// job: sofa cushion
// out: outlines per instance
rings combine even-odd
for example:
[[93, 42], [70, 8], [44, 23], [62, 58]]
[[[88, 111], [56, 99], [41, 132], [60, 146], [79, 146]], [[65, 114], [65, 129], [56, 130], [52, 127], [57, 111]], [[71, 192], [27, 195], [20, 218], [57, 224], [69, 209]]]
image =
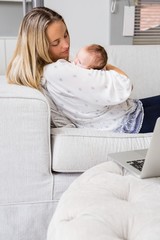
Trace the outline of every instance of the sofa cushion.
[[153, 133], [141, 134], [121, 134], [113, 133], [106, 131], [102, 131], [94, 129], [88, 129], [66, 128], [56, 128], [58, 129], [53, 128], [51, 131], [52, 137], [52, 170], [59, 172], [83, 172], [89, 168], [99, 163], [104, 162], [108, 160], [108, 153], [122, 151], [148, 148]]

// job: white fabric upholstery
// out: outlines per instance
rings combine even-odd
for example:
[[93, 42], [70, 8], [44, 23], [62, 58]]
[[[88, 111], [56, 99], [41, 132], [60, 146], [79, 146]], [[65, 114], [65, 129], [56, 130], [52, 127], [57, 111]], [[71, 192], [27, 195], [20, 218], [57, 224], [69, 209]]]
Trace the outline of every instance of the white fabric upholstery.
[[45, 240], [46, 238], [46, 234], [49, 223], [53, 213], [53, 201], [45, 201], [39, 202], [35, 201], [37, 202], [21, 202], [6, 204], [0, 204], [0, 239], [3, 240], [25, 240], [36, 239]]
[[[142, 148], [148, 148], [152, 134], [125, 135], [114, 134], [104, 131], [96, 131], [92, 129], [77, 129], [71, 124], [59, 115], [55, 115], [56, 111], [48, 97], [46, 98], [38, 91], [25, 87], [5, 84], [5, 76], [0, 76], [0, 159], [1, 163], [0, 172], [0, 240], [25, 240], [32, 239], [45, 240], [46, 234], [47, 226], [61, 196], [73, 180], [84, 171], [93, 166], [99, 163], [107, 161], [107, 154], [110, 152]], [[160, 50], [159, 46], [108, 46], [109, 62], [116, 65], [124, 70], [132, 80], [134, 85], [133, 96], [140, 98], [155, 95], [160, 93], [159, 75]], [[61, 125], [63, 128], [52, 129], [51, 143], [50, 140], [50, 110], [52, 113], [52, 120]]]
[[152, 135], [151, 133], [143, 134], [121, 134], [113, 133], [105, 131], [101, 131], [93, 129], [86, 129], [64, 128], [52, 129], [52, 141], [53, 145], [52, 152], [53, 159], [52, 167], [54, 171], [61, 172], [83, 172], [89, 168], [102, 162], [107, 161], [107, 157], [108, 153], [135, 149], [148, 148]]
[[0, 149], [4, 149], [1, 151], [0, 184], [0, 203], [14, 202], [19, 201], [32, 201], [51, 200], [52, 178], [50, 166], [51, 165], [50, 142], [50, 112], [48, 104], [45, 98], [38, 90], [34, 90], [30, 88], [20, 86], [4, 84], [0, 89], [0, 105], [1, 103], [0, 112]]
[[159, 240], [160, 232], [160, 178], [153, 178], [142, 180], [123, 172], [122, 168], [112, 162], [108, 162], [96, 166], [88, 170], [72, 183], [68, 189], [63, 195], [59, 202], [58, 206], [50, 224], [48, 231], [48, 236], [47, 240], [114, 240], [123, 239], [146, 240]]
[[32, 239], [45, 240], [47, 228], [55, 207], [55, 203], [53, 199], [53, 176], [51, 173], [51, 160], [50, 137], [50, 109], [45, 97], [39, 91], [26, 87], [15, 85], [10, 85], [5, 82], [4, 79], [0, 78], [0, 226], [0, 240], [25, 240]]

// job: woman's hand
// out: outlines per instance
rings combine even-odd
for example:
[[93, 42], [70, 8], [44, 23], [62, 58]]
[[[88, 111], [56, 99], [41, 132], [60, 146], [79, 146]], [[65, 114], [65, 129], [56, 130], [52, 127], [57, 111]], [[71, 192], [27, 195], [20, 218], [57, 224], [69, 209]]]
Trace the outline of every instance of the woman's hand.
[[107, 71], [112, 70], [113, 70], [119, 73], [128, 77], [127, 74], [120, 69], [110, 64], [107, 64], [106, 66], [106, 70], [109, 70]]

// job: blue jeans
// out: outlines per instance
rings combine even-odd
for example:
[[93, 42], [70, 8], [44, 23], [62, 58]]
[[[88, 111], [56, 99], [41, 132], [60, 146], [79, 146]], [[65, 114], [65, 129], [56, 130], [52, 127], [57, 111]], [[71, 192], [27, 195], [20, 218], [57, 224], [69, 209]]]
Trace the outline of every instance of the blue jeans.
[[159, 116], [160, 118], [160, 95], [156, 96], [142, 99], [139, 100], [142, 102], [144, 110], [144, 118], [140, 132], [141, 133], [153, 132], [156, 121]]

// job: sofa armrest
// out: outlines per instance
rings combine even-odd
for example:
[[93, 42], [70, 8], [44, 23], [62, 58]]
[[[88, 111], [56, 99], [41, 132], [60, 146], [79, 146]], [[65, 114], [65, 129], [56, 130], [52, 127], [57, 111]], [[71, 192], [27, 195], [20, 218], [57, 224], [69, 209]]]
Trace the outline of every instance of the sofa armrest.
[[148, 148], [153, 133], [141, 134], [127, 134], [113, 133], [106, 131], [101, 131], [94, 129], [87, 129], [65, 128], [54, 128], [51, 130], [52, 138], [52, 167], [53, 171], [62, 172], [83, 172], [91, 167], [100, 163], [108, 160], [108, 153], [122, 151], [138, 149]]
[[14, 202], [40, 201], [45, 200], [52, 200], [52, 187], [53, 181], [51, 171], [50, 140], [50, 109], [48, 103], [42, 93], [37, 90], [26, 87], [4, 83], [0, 82], [0, 160], [1, 164], [0, 171], [0, 204]]

